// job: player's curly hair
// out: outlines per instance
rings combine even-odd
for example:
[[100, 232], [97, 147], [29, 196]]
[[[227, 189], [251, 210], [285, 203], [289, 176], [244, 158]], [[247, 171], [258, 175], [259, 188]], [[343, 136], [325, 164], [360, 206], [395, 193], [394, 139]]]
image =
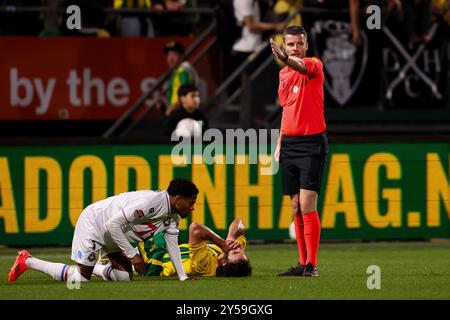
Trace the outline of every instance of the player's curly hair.
[[239, 277], [250, 276], [252, 272], [252, 267], [249, 261], [250, 260], [248, 260], [241, 259], [236, 262], [232, 263], [228, 263], [224, 266], [218, 266], [216, 270], [216, 276], [219, 277]]
[[199, 190], [198, 189], [194, 183], [188, 180], [184, 179], [175, 179], [171, 181], [170, 182], [167, 190], [169, 195], [172, 196], [180, 195], [186, 197], [191, 197], [198, 194]]

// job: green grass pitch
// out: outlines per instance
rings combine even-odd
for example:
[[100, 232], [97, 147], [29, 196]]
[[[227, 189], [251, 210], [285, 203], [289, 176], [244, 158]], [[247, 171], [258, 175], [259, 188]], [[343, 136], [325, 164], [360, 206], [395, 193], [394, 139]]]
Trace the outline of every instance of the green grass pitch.
[[[91, 282], [82, 284], [82, 288], [78, 290], [69, 290], [64, 283], [53, 281], [50, 277], [35, 271], [29, 270], [13, 284], [7, 283], [7, 276], [17, 251], [10, 248], [0, 248], [0, 299], [136, 299], [169, 300], [187, 299], [264, 300], [271, 299], [275, 300], [334, 299], [450, 299], [450, 239], [438, 239], [433, 241], [421, 242], [322, 243], [319, 252], [319, 278], [290, 277], [277, 277], [278, 273], [295, 264], [297, 252], [295, 244], [249, 244], [248, 254], [253, 267], [253, 276], [246, 278], [200, 278], [195, 281], [180, 282], [175, 278], [165, 279], [157, 277], [146, 278], [135, 276], [133, 281], [125, 283], [107, 282], [95, 277]], [[33, 248], [29, 251], [38, 258], [56, 262], [70, 263], [70, 248]], [[381, 270], [381, 289], [367, 289], [368, 276], [367, 268], [371, 265], [378, 265]]]

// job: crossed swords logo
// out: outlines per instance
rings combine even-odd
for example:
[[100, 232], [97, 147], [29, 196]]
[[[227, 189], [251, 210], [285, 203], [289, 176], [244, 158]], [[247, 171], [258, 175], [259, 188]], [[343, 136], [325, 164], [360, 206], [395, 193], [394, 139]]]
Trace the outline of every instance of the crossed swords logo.
[[[442, 96], [438, 89], [437, 85], [423, 72], [420, 70], [416, 64], [417, 60], [424, 50], [425, 48], [425, 44], [421, 44], [417, 49], [413, 56], [408, 53], [401, 44], [398, 40], [391, 32], [388, 27], [383, 27], [382, 30], [407, 61], [407, 62], [399, 72], [397, 77], [390, 83], [387, 89], [386, 96], [387, 99], [392, 99], [393, 92], [396, 87], [405, 79], [406, 74], [409, 69], [413, 69], [418, 76], [430, 87], [435, 97], [442, 100]], [[437, 29], [437, 24], [435, 22], [431, 28], [429, 34], [432, 39]]]

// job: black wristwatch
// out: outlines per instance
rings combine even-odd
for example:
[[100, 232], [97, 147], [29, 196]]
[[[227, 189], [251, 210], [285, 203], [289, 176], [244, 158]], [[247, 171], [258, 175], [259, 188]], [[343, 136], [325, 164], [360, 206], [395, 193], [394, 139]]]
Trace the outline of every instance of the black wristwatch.
[[281, 61], [286, 62], [288, 59], [289, 57], [286, 53], [285, 56], [283, 59], [280, 59]]

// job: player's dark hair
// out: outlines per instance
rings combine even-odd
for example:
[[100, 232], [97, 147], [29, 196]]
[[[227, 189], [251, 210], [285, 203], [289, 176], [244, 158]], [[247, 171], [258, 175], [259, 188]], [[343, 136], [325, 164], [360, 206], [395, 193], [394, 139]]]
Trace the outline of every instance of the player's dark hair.
[[169, 184], [169, 186], [167, 190], [169, 195], [172, 196], [180, 195], [186, 197], [191, 197], [198, 194], [199, 190], [198, 189], [194, 183], [188, 180], [184, 179], [173, 179]]
[[216, 270], [216, 276], [219, 277], [239, 277], [250, 276], [252, 271], [252, 267], [249, 261], [250, 260], [241, 259], [236, 262], [232, 263], [228, 262], [225, 266], [218, 266]]
[[191, 84], [185, 84], [181, 85], [177, 92], [179, 100], [182, 96], [185, 96], [191, 92], [194, 92], [199, 91], [197, 87], [195, 85]]
[[305, 29], [301, 26], [291, 26], [287, 28], [286, 28], [283, 33], [283, 40], [285, 36], [289, 34], [290, 35], [299, 35], [304, 34], [306, 39], [307, 37], [307, 33]]

